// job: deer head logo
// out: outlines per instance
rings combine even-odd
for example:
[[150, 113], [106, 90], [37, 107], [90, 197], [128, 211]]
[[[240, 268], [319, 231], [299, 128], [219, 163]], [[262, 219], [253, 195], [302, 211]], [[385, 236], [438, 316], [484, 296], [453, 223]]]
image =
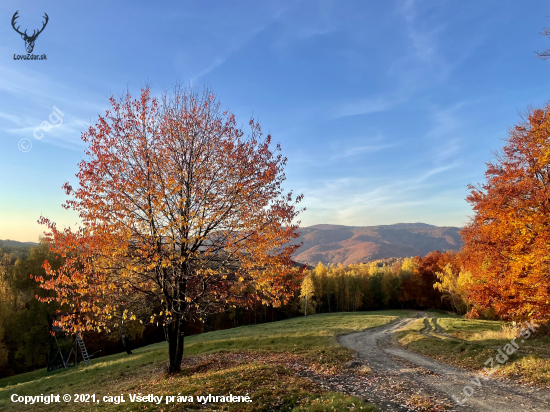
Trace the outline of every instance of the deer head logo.
[[16, 28], [15, 26], [16, 20], [19, 16], [18, 15], [18, 11], [12, 16], [12, 26], [17, 33], [19, 33], [25, 42], [25, 46], [28, 53], [32, 53], [34, 46], [35, 41], [39, 34], [43, 31], [47, 24], [49, 19], [48, 15], [45, 12], [45, 21], [42, 28], [38, 32], [34, 30], [32, 35], [30, 36], [27, 35], [27, 29], [23, 33], [19, 31], [19, 26]]

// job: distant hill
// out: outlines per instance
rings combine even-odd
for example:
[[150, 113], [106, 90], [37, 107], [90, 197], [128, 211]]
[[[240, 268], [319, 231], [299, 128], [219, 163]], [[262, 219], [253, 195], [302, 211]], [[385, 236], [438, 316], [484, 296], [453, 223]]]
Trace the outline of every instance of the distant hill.
[[6, 239], [8, 240], [0, 240], [0, 257], [6, 253], [11, 255], [13, 259], [21, 258], [25, 259], [28, 255], [31, 247], [39, 245], [38, 243], [30, 242], [22, 242]]
[[346, 265], [393, 257], [423, 256], [436, 249], [442, 252], [449, 250], [459, 250], [462, 245], [462, 241], [459, 232], [462, 228], [454, 227], [439, 227], [423, 223], [399, 223], [391, 225], [368, 226], [364, 227], [323, 224], [300, 228], [301, 236], [292, 243], [298, 243], [303, 242], [303, 246], [293, 256], [294, 261], [316, 265], [319, 261], [325, 264], [338, 263]]
[[0, 239], [0, 247], [4, 246], [13, 247], [24, 247], [37, 246], [38, 244], [39, 243], [31, 242], [21, 242], [8, 239], [4, 240]]

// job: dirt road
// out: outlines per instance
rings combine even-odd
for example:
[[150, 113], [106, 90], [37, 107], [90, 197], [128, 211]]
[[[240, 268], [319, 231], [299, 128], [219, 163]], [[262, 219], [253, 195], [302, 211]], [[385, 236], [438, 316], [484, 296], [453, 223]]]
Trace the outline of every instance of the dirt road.
[[[368, 386], [364, 387], [358, 394], [366, 397], [377, 404], [385, 411], [401, 411], [422, 410], [421, 402], [446, 405], [456, 411], [480, 411], [499, 412], [550, 411], [550, 391], [518, 384], [504, 379], [491, 378], [487, 380], [477, 379], [474, 373], [443, 364], [391, 344], [391, 334], [419, 318], [402, 319], [384, 326], [339, 337], [339, 343], [357, 352], [358, 363], [363, 362], [371, 368], [373, 378]], [[442, 331], [430, 330], [429, 322], [425, 321], [426, 327], [423, 333], [437, 333]], [[419, 316], [429, 316], [422, 312]], [[472, 395], [467, 397], [464, 393]]]

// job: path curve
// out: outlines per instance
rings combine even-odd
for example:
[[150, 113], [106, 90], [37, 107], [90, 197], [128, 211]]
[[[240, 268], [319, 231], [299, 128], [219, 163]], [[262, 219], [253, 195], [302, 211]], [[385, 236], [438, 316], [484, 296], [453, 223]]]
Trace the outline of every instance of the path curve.
[[[428, 318], [429, 314], [421, 312], [414, 318], [403, 318], [383, 326], [338, 337], [339, 343], [357, 352], [360, 359], [368, 364], [375, 374], [384, 377], [390, 376], [393, 384], [400, 386], [405, 396], [412, 397], [416, 394], [425, 394], [447, 399], [455, 411], [512, 412], [537, 411], [550, 411], [550, 391], [535, 387], [520, 385], [505, 379], [480, 379], [478, 384], [475, 373], [444, 364], [391, 344], [391, 337], [394, 332], [405, 327], [420, 317]], [[370, 387], [366, 394], [386, 411], [403, 411], [412, 410], [394, 403], [389, 396], [387, 400], [380, 398], [380, 388]], [[467, 386], [473, 389], [473, 394], [466, 398], [462, 391]], [[380, 386], [386, 383], [384, 379], [379, 379]], [[457, 402], [466, 399], [461, 406]], [[470, 393], [468, 387], [465, 393]]]

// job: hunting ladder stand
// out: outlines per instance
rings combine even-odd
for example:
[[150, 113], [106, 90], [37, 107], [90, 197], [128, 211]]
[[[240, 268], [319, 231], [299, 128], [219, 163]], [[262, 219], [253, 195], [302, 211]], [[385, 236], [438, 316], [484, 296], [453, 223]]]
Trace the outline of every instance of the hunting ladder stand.
[[80, 351], [81, 357], [85, 364], [90, 365], [91, 363], [90, 359], [95, 353], [90, 355], [88, 352], [81, 334], [77, 333], [73, 342], [69, 336], [62, 328], [53, 325], [54, 318], [63, 314], [60, 313], [48, 316], [50, 337], [49, 338], [49, 351], [47, 361], [47, 371], [52, 371], [58, 369], [72, 367], [76, 366], [79, 362], [78, 350]]

